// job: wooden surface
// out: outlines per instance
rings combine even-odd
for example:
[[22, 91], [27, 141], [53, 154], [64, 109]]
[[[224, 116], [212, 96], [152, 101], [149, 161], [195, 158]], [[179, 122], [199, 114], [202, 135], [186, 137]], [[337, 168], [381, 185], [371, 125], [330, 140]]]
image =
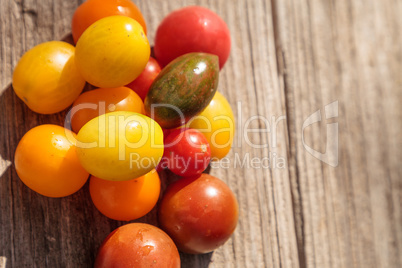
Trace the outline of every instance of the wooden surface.
[[[240, 205], [240, 220], [235, 234], [224, 246], [209, 255], [181, 255], [184, 267], [402, 267], [402, 138], [402, 108], [402, 0], [356, 0], [350, 1], [308, 0], [167, 1], [137, 0], [138, 5], [146, 18], [151, 44], [158, 23], [170, 11], [189, 4], [199, 4], [214, 10], [228, 23], [232, 36], [232, 48], [229, 60], [221, 73], [219, 89], [232, 104], [238, 127], [234, 146], [229, 155], [230, 168], [212, 168], [211, 173], [227, 182], [236, 195]], [[99, 245], [109, 232], [124, 223], [106, 219], [92, 206], [87, 186], [70, 197], [58, 199], [45, 198], [29, 190], [18, 178], [12, 163], [16, 145], [25, 132], [34, 126], [45, 123], [62, 124], [65, 113], [48, 116], [34, 114], [16, 97], [11, 86], [12, 71], [19, 59], [26, 50], [44, 41], [65, 39], [70, 33], [70, 22], [74, 9], [83, 1], [43, 0], [0, 0], [1, 65], [0, 128], [0, 267], [91, 267]], [[331, 165], [317, 159], [307, 151], [308, 147], [322, 153], [332, 154]], [[322, 121], [308, 126], [302, 131], [308, 117], [321, 109]], [[271, 160], [269, 169], [251, 166], [251, 158]], [[155, 211], [138, 221], [156, 223]], [[269, 132], [243, 132], [248, 128], [268, 128]], [[338, 136], [328, 136], [329, 126], [337, 127]], [[246, 158], [245, 166], [235, 165]], [[257, 149], [253, 144], [267, 145]], [[326, 114], [324, 107], [332, 103]], [[331, 111], [335, 118], [327, 119]]]

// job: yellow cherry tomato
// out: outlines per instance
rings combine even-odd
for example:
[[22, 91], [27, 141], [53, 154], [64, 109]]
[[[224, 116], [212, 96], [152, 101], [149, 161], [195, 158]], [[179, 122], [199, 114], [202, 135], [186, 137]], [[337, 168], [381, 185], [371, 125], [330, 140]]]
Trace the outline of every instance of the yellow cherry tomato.
[[114, 220], [127, 221], [138, 219], [150, 212], [157, 202], [160, 192], [160, 180], [155, 168], [146, 174], [138, 178], [126, 181], [110, 181], [91, 176], [89, 189], [92, 200], [96, 208], [104, 215]]
[[32, 110], [38, 113], [45, 114], [52, 114], [63, 110], [73, 103], [74, 100], [79, 96], [85, 85], [84, 79], [76, 68], [74, 55], [75, 49], [72, 45], [61, 41], [51, 41], [37, 45], [25, 53], [19, 61], [14, 71], [12, 83], [16, 95]]
[[19, 142], [15, 154], [15, 167], [18, 175], [25, 185], [42, 195], [50, 197], [63, 197], [74, 193], [80, 189], [85, 183], [89, 175], [82, 167], [79, 162], [77, 157], [75, 143], [75, 134], [72, 132], [60, 126], [47, 124], [38, 126], [28, 131]]
[[71, 125], [74, 132], [78, 133], [82, 126], [90, 120], [105, 113], [116, 111], [130, 111], [145, 114], [144, 105], [140, 97], [134, 91], [127, 87], [119, 87], [117, 88], [101, 88], [89, 91], [86, 92], [80, 95], [74, 103], [70, 113], [71, 119]]
[[77, 136], [77, 151], [78, 157], [83, 167], [91, 174], [101, 179], [121, 181], [136, 178], [146, 174], [157, 166], [163, 154], [163, 133], [161, 127], [152, 119], [144, 115], [132, 112], [122, 111], [116, 111], [102, 115], [91, 120], [82, 127]]
[[139, 76], [144, 69], [149, 59], [150, 53], [150, 47], [147, 38], [141, 25], [135, 20], [129, 17], [123, 16], [110, 16], [97, 21], [87, 28], [78, 41], [76, 47], [76, 60], [77, 66], [86, 81], [93, 85], [106, 88], [123, 86], [129, 83]]
[[229, 103], [221, 93], [216, 92], [213, 99], [205, 109], [197, 116], [192, 119], [187, 125], [188, 127], [196, 129], [203, 133], [209, 142], [211, 151], [211, 161], [220, 159], [227, 155], [231, 148], [234, 137], [235, 125], [233, 113]]

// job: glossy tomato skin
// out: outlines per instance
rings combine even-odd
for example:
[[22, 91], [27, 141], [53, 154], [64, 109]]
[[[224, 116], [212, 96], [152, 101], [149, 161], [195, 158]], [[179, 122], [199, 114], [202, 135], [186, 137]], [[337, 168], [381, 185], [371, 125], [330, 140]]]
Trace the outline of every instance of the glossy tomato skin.
[[75, 49], [71, 44], [60, 41], [49, 41], [38, 45], [26, 52], [19, 61], [14, 71], [12, 84], [16, 94], [29, 108], [35, 112], [43, 114], [50, 114], [60, 112], [72, 104], [82, 91], [85, 85], [85, 81], [75, 65]]
[[91, 176], [89, 189], [90, 191], [91, 198], [96, 208], [105, 216], [115, 220], [124, 221], [128, 221], [137, 219], [145, 215], [150, 212], [157, 202], [160, 192], [160, 180], [157, 171], [153, 170], [148, 173], [138, 178], [126, 181], [110, 181]]
[[233, 193], [227, 185], [222, 181], [208, 174], [201, 174], [200, 176], [183, 178], [169, 185], [163, 197], [158, 210], [159, 222], [161, 227], [173, 240], [181, 252], [196, 254], [210, 252], [222, 245], [230, 238], [236, 227], [238, 220], [238, 203]]
[[85, 80], [96, 87], [109, 88], [123, 86], [131, 82], [139, 76], [144, 69], [149, 59], [150, 53], [150, 48], [148, 40], [140, 24], [135, 20], [129, 17], [123, 16], [110, 16], [101, 19], [92, 24], [82, 35], [77, 43], [75, 51], [75, 61], [78, 69]]
[[72, 19], [72, 32], [73, 38], [75, 43], [77, 43], [78, 39], [87, 28], [96, 21], [100, 19], [108, 16], [119, 15], [130, 17], [134, 19], [140, 23], [144, 30], [145, 34], [147, 33], [146, 24], [144, 18], [137, 6], [130, 0], [87, 0], [78, 7], [75, 12]]
[[194, 117], [188, 122], [187, 127], [196, 129], [203, 133], [209, 142], [211, 151], [211, 161], [215, 161], [221, 159], [227, 155], [232, 147], [235, 131], [235, 122], [232, 110], [229, 103], [221, 93], [217, 91], [212, 100], [204, 110], [198, 115]]
[[15, 152], [15, 167], [18, 175], [25, 185], [42, 195], [49, 197], [62, 197], [70, 195], [76, 192], [84, 185], [88, 178], [89, 174], [81, 166], [76, 155], [75, 138], [75, 134], [68, 130], [60, 126], [47, 124], [35, 127], [27, 132], [20, 141]]
[[144, 101], [145, 98], [153, 81], [161, 71], [161, 68], [159, 64], [154, 58], [150, 57], [148, 62], [145, 68], [141, 74], [133, 81], [129, 84], [126, 86], [128, 87], [135, 91], [141, 98]]
[[115, 88], [100, 88], [85, 92], [78, 97], [74, 103], [70, 113], [71, 118], [71, 127], [76, 134], [86, 123], [92, 119], [105, 113], [117, 111], [129, 111], [144, 114], [145, 112], [143, 102], [137, 94], [127, 87], [119, 87]]
[[130, 180], [144, 175], [149, 172], [157, 166], [163, 154], [163, 133], [161, 127], [152, 119], [142, 114], [126, 111], [117, 111], [104, 114], [98, 117], [92, 119], [83, 126], [77, 135], [77, 152], [78, 158], [82, 166], [91, 174], [99, 178], [107, 180], [120, 181]]
[[175, 11], [171, 13], [162, 21], [157, 30], [155, 38], [155, 44], [154, 48], [155, 56], [159, 63], [164, 66], [177, 57], [190, 52], [204, 52], [217, 55], [219, 58], [219, 65], [222, 69], [229, 56], [231, 43], [229, 30], [225, 22], [214, 12], [206, 8], [198, 6], [190, 6]]
[[165, 148], [164, 156], [168, 162], [168, 168], [177, 175], [182, 176], [192, 176], [200, 174], [206, 169], [210, 161], [210, 150], [208, 141], [202, 133], [194, 129], [179, 128], [172, 131], [166, 138], [164, 142]]
[[143, 223], [131, 223], [118, 228], [110, 234], [103, 242], [98, 252], [94, 267], [97, 268], [130, 268], [134, 267], [139, 268], [146, 268], [150, 267], [161, 268], [180, 268], [180, 257], [177, 249], [174, 243], [169, 236], [157, 227]]

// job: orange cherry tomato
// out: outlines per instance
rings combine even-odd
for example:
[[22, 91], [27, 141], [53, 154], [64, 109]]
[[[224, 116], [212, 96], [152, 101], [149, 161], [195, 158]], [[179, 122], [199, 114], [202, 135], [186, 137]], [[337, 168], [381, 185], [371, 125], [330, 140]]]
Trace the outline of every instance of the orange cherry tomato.
[[160, 180], [155, 168], [148, 173], [136, 179], [125, 181], [112, 181], [100, 179], [91, 175], [90, 182], [90, 194], [95, 207], [104, 215], [114, 220], [127, 221], [133, 220], [141, 217], [148, 213], [155, 205], [159, 197], [160, 191]]
[[26, 186], [42, 195], [50, 197], [63, 197], [74, 193], [80, 189], [88, 179], [89, 173], [85, 171], [78, 161], [75, 144], [75, 134], [69, 130], [60, 126], [47, 124], [38, 126], [28, 131], [19, 142], [15, 154], [15, 167], [18, 175]]
[[133, 91], [129, 88], [125, 87], [119, 87], [117, 88], [101, 88], [85, 92], [79, 96], [77, 100], [75, 101], [71, 110], [71, 125], [74, 132], [77, 133], [87, 122], [96, 117], [109, 112], [118, 111], [130, 111], [145, 114], [144, 105], [140, 97]]
[[73, 16], [72, 21], [72, 32], [73, 38], [75, 43], [77, 43], [78, 39], [87, 28], [96, 21], [100, 19], [108, 16], [119, 15], [130, 17], [134, 19], [140, 23], [144, 30], [145, 34], [147, 33], [146, 24], [144, 18], [137, 6], [133, 2], [129, 0], [87, 0], [77, 8]]

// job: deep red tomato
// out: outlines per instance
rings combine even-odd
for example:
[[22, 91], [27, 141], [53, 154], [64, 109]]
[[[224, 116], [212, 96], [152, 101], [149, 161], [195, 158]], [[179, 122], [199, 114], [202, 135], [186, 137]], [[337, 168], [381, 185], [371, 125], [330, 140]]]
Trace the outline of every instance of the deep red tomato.
[[234, 194], [230, 189], [223, 181], [208, 174], [203, 174], [197, 177], [193, 177], [183, 178], [169, 185], [162, 199], [158, 212], [160, 225], [175, 242], [180, 251], [188, 253], [206, 253], [214, 250], [226, 242], [235, 230], [238, 220], [238, 204]]
[[165, 146], [164, 156], [167, 160], [168, 168], [174, 173], [181, 176], [192, 176], [200, 174], [206, 169], [210, 161], [210, 148], [209, 143], [205, 136], [200, 131], [193, 129], [188, 129], [180, 128], [172, 131], [166, 138], [164, 142]]
[[77, 8], [73, 16], [72, 21], [72, 32], [73, 38], [75, 43], [77, 43], [78, 39], [87, 28], [96, 21], [100, 19], [108, 16], [119, 15], [130, 17], [136, 20], [143, 27], [145, 34], [147, 33], [146, 24], [144, 19], [140, 11], [136, 5], [132, 1], [128, 0], [87, 0]]
[[222, 68], [228, 58], [231, 46], [230, 33], [226, 23], [214, 12], [206, 8], [198, 6], [190, 6], [175, 11], [171, 13], [162, 21], [157, 30], [155, 38], [155, 44], [154, 48], [155, 56], [159, 63], [164, 66], [177, 57], [190, 52], [204, 52], [218, 55], [220, 68]]
[[145, 98], [153, 81], [161, 71], [161, 68], [159, 64], [154, 58], [150, 57], [148, 62], [145, 68], [139, 76], [133, 81], [129, 84], [126, 86], [128, 87], [135, 91], [141, 98], [144, 101]]
[[149, 224], [139, 223], [132, 223], [120, 227], [113, 231], [103, 242], [98, 252], [94, 267], [97, 268], [109, 268], [113, 267], [126, 268], [130, 267], [143, 268], [153, 267], [180, 268], [180, 257], [177, 249], [173, 241], [168, 235], [158, 228]]

